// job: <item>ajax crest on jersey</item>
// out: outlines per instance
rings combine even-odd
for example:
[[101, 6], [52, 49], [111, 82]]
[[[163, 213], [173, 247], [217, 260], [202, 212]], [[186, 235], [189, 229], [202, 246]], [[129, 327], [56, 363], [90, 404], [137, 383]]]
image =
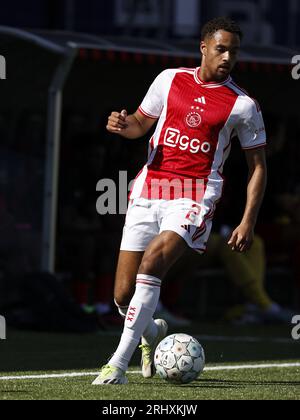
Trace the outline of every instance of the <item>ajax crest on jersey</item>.
[[177, 384], [187, 384], [197, 379], [204, 370], [205, 362], [205, 354], [203, 348], [197, 340], [189, 335], [178, 333], [169, 336], [162, 340], [155, 351], [154, 361], [157, 372], [161, 378], [169, 382]]
[[199, 127], [202, 121], [202, 119], [199, 113], [195, 112], [192, 112], [187, 115], [186, 120], [187, 125], [191, 128], [195, 128]]

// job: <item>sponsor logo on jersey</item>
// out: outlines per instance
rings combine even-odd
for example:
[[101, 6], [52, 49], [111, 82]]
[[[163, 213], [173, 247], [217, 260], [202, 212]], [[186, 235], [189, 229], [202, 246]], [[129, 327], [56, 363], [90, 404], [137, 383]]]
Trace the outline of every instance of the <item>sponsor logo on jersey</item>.
[[172, 128], [167, 128], [164, 139], [164, 143], [167, 147], [178, 148], [183, 151], [189, 150], [193, 154], [201, 152], [205, 153], [209, 153], [211, 149], [211, 144], [206, 141], [202, 141], [196, 138], [191, 139], [186, 135], [181, 134], [180, 130]]
[[197, 98], [193, 101], [195, 102], [206, 105], [206, 99], [204, 96], [200, 98]]
[[192, 128], [196, 128], [199, 127], [202, 121], [201, 115], [197, 112], [191, 112], [187, 115], [186, 120], [186, 122], [188, 126]]

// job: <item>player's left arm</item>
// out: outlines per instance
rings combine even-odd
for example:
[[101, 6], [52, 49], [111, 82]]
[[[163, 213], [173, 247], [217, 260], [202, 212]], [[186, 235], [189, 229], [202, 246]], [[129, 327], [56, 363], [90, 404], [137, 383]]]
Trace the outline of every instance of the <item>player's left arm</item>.
[[245, 150], [249, 171], [246, 208], [241, 224], [235, 229], [229, 242], [228, 243], [232, 248], [233, 251], [244, 252], [250, 249], [254, 238], [254, 231], [257, 221], [258, 216], [266, 190], [267, 180], [267, 170], [265, 150], [264, 147], [252, 150]]

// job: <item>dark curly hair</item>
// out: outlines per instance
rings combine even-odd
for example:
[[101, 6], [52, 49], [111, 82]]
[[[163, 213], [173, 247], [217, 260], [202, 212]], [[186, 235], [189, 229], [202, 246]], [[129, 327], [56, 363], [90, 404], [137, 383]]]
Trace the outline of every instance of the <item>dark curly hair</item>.
[[229, 18], [225, 17], [218, 17], [206, 23], [203, 28], [201, 34], [201, 40], [203, 41], [208, 37], [212, 37], [217, 31], [222, 30], [236, 34], [240, 37], [241, 41], [243, 37], [243, 33], [240, 27], [236, 22]]

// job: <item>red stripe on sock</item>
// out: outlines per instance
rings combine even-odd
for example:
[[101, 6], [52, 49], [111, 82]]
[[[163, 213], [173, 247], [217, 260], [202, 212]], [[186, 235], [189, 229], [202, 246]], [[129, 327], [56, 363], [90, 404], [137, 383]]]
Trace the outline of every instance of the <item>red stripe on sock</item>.
[[161, 288], [161, 285], [159, 285], [156, 283], [149, 282], [144, 280], [142, 281], [143, 280], [139, 280], [135, 283], [139, 284], [143, 284], [150, 285], [154, 287]]

